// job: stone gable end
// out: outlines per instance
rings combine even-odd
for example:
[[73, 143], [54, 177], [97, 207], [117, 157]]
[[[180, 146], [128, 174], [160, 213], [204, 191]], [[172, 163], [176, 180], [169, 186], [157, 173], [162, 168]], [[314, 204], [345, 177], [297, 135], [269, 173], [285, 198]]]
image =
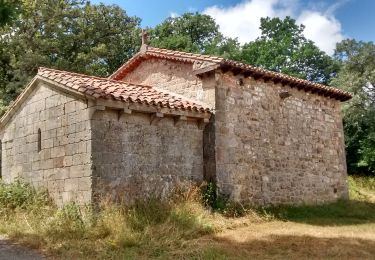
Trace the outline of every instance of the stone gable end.
[[2, 165], [1, 170], [4, 181], [9, 182], [19, 178], [29, 182], [38, 187], [45, 187], [58, 205], [74, 200], [84, 203], [91, 201], [91, 134], [88, 110], [85, 102], [69, 95], [58, 91], [43, 83], [39, 83], [21, 105], [2, 131]]
[[192, 63], [188, 63], [154, 58], [152, 59], [148, 59], [140, 63], [137, 67], [122, 78], [123, 81], [152, 86], [162, 89], [164, 89], [191, 99], [196, 101], [203, 102], [213, 107], [215, 100], [215, 91], [214, 86], [208, 78], [206, 83], [206, 81], [194, 75], [193, 71], [197, 65]]

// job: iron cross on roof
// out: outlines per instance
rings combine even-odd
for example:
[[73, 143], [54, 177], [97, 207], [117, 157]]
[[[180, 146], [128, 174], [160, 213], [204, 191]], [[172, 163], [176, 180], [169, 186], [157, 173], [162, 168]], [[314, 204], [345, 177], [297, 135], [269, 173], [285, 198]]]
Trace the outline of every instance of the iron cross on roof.
[[142, 29], [142, 33], [141, 31], [140, 35], [142, 39], [142, 45], [147, 45], [148, 43], [148, 32], [144, 29]]

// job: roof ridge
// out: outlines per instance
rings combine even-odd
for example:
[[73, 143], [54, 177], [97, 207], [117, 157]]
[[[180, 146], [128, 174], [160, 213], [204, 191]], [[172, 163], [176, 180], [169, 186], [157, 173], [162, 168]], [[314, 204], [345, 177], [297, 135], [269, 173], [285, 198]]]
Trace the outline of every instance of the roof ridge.
[[223, 63], [221, 64], [225, 65], [228, 64], [232, 65], [243, 66], [251, 69], [257, 71], [264, 73], [268, 73], [281, 78], [288, 79], [301, 82], [302, 83], [304, 83], [308, 85], [312, 85], [328, 90], [332, 90], [340, 92], [343, 94], [352, 96], [351, 95], [350, 93], [337, 87], [331, 86], [316, 82], [305, 79], [300, 78], [286, 74], [279, 72], [270, 70], [250, 64], [239, 61], [232, 60], [228, 59], [224, 59]]
[[145, 53], [149, 52], [153, 52], [151, 51], [157, 50], [169, 52], [173, 52], [183, 54], [190, 56], [199, 56], [213, 58], [223, 60], [225, 60], [225, 58], [218, 56], [208, 54], [196, 53], [181, 51], [177, 50], [173, 50], [169, 49], [155, 47], [149, 46], [148, 47]]
[[61, 73], [66, 73], [71, 75], [80, 76], [96, 79], [101, 80], [112, 82], [120, 84], [124, 84], [129, 85], [143, 87], [149, 88], [153, 88], [153, 87], [149, 85], [145, 85], [137, 83], [133, 83], [128, 81], [124, 81], [107, 78], [90, 75], [85, 74], [81, 73], [73, 72], [62, 70], [54, 69], [40, 66], [38, 70], [38, 75], [43, 77], [44, 76], [39, 73], [39, 69], [41, 69], [58, 72]]
[[[238, 61], [221, 57], [213, 55], [202, 54], [185, 52], [183, 51], [172, 50], [168, 49], [149, 46], [146, 52], [153, 51], [149, 49], [155, 49], [163, 51], [171, 52], [180, 53], [186, 54], [191, 56], [193, 55], [197, 55], [214, 58], [221, 59], [222, 61], [216, 63], [223, 63], [221, 64], [232, 63], [236, 63], [239, 65], [247, 66], [252, 68], [253, 69], [263, 71], [261, 72], [271, 73], [278, 76], [284, 77], [288, 77], [292, 79], [300, 80], [306, 82], [310, 84], [314, 84], [319, 85], [324, 87], [333, 88], [337, 89], [337, 88], [320, 83], [300, 78], [283, 73], [263, 68], [259, 66], [256, 66], [252, 64], [241, 61]], [[346, 91], [341, 90], [344, 92]]]
[[264, 72], [276, 74], [280, 76], [293, 78], [294, 79], [306, 81], [310, 83], [318, 84], [322, 86], [328, 87], [332, 87], [330, 86], [316, 82], [300, 78], [283, 73], [263, 68], [259, 66], [256, 66], [252, 64], [241, 61], [238, 61], [217, 56], [213, 55], [196, 53], [192, 53], [181, 51], [155, 47], [149, 46], [146, 52], [147, 55], [147, 52], [152, 52], [154, 48], [154, 50], [159, 50], [168, 52], [172, 52], [185, 54], [193, 57], [198, 55], [200, 56], [214, 58], [223, 60], [220, 62], [222, 63], [226, 63], [228, 62], [233, 63], [237, 63], [237, 64], [251, 67], [254, 69], [258, 70], [262, 70]]
[[[194, 61], [203, 61], [220, 66], [217, 67], [223, 70], [233, 69], [241, 71], [249, 75], [255, 75], [268, 80], [272, 79], [275, 83], [282, 82], [282, 84], [303, 89], [307, 92], [318, 93], [318, 95], [325, 95], [342, 101], [346, 101], [352, 97], [351, 93], [334, 86], [330, 86], [320, 83], [288, 75], [283, 73], [270, 70], [247, 63], [241, 61], [237, 61], [215, 56], [204, 54], [197, 54], [148, 46], [139, 52], [117, 70], [109, 77], [112, 79], [119, 79], [123, 77], [141, 63], [143, 58], [157, 58], [185, 62], [194, 63]], [[216, 69], [208, 67], [209, 71], [205, 69], [203, 73]]]

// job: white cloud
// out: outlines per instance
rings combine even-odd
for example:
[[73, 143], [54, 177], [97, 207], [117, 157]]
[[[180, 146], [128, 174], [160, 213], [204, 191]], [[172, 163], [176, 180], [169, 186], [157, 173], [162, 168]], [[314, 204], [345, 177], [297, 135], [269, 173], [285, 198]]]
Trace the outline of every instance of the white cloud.
[[175, 18], [181, 16], [179, 14], [175, 12], [171, 12], [170, 15], [171, 18]]
[[344, 38], [341, 29], [341, 24], [334, 16], [334, 10], [339, 6], [337, 3], [327, 8], [325, 12], [313, 9], [310, 7], [304, 9], [300, 0], [246, 0], [234, 6], [223, 8], [225, 7], [214, 6], [206, 8], [203, 12], [213, 17], [219, 25], [222, 33], [226, 36], [233, 37], [237, 37], [240, 42], [243, 43], [256, 39], [260, 34], [260, 18], [265, 17], [278, 17], [283, 18], [286, 16], [290, 16], [297, 20], [298, 23], [303, 23], [306, 27], [304, 33], [307, 38], [313, 40], [317, 46], [329, 54], [332, 54], [336, 43]]
[[311, 11], [303, 11], [296, 21], [305, 25], [306, 27], [304, 31], [304, 34], [306, 38], [313, 40], [320, 49], [324, 50], [327, 54], [332, 55], [335, 48], [336, 43], [344, 39], [344, 37], [341, 31], [341, 25], [339, 21], [332, 16], [330, 17], [317, 12]]

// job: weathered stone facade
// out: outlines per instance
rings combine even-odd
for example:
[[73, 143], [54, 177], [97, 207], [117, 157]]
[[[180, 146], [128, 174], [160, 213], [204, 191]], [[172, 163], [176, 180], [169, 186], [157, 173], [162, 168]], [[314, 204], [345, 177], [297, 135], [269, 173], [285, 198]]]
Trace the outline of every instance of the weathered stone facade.
[[[2, 144], [2, 165], [1, 170], [4, 181], [9, 182], [19, 178], [31, 182], [34, 186], [47, 188], [51, 196], [58, 205], [74, 200], [86, 203], [91, 201], [91, 132], [87, 105], [84, 101], [57, 91], [45, 84], [39, 84], [37, 86], [3, 129], [1, 138]], [[40, 137], [40, 148], [37, 142]]]
[[348, 197], [348, 190], [346, 180], [346, 165], [340, 101], [271, 82], [265, 82], [227, 73], [217, 73], [201, 77], [193, 76], [194, 65], [167, 60], [150, 59], [145, 61], [126, 76], [123, 80], [137, 83], [155, 85], [204, 102], [212, 106], [215, 114], [211, 119], [211, 123], [206, 126], [204, 137], [204, 174], [206, 181], [216, 180], [220, 193], [228, 195], [231, 199], [249, 204], [261, 205], [291, 203], [320, 203]]
[[117, 200], [123, 200], [127, 202], [149, 196], [157, 196], [166, 197], [176, 188], [182, 188], [190, 183], [201, 183], [203, 179], [203, 130], [199, 128], [196, 120], [189, 120], [176, 124], [174, 117], [163, 117], [159, 122], [150, 124], [150, 116], [143, 113], [122, 114], [120, 118], [115, 110], [96, 111], [92, 121], [93, 143], [93, 174], [94, 184], [93, 188], [96, 196], [101, 197], [109, 196]]
[[6, 183], [19, 179], [32, 183], [36, 187], [46, 187], [57, 205], [62, 205], [73, 200], [81, 204], [90, 203], [93, 198], [109, 198], [128, 203], [149, 196], [166, 197], [176, 190], [194, 184], [201, 183], [203, 179], [203, 133], [204, 125], [199, 118], [183, 117], [159, 113], [163, 116], [154, 118], [155, 114], [149, 111], [145, 113], [124, 111], [123, 104], [109, 102], [107, 107], [57, 90], [44, 83], [39, 82], [1, 131], [2, 150], [1, 154], [2, 162], [1, 166], [2, 178]]
[[130, 73], [125, 76], [122, 80], [128, 82], [153, 86], [162, 89], [164, 89], [191, 99], [202, 102], [214, 108], [215, 96], [215, 86], [212, 78], [206, 78], [204, 81], [192, 73], [196, 66], [201, 66], [201, 64], [192, 64], [179, 62], [175, 62], [159, 59], [151, 59], [143, 62]]
[[227, 194], [234, 200], [260, 205], [287, 203], [319, 203], [347, 197], [346, 168], [343, 132], [341, 114], [341, 106], [339, 101], [308, 93], [279, 84], [267, 83], [249, 78], [240, 80], [232, 75], [228, 74], [222, 74], [218, 82], [215, 119], [216, 149], [216, 175], [218, 186], [222, 193]]
[[[23, 178], [38, 187], [46, 187], [59, 206], [71, 200], [84, 204], [103, 197], [128, 202], [149, 196], [166, 196], [177, 187], [206, 180], [216, 182], [219, 193], [227, 195], [233, 200], [254, 205], [313, 203], [329, 202], [339, 198], [347, 198], [346, 167], [340, 99], [335, 97], [348, 94], [337, 93], [331, 89], [319, 86], [310, 92], [298, 80], [293, 87], [284, 78], [277, 82], [261, 79], [250, 73], [246, 76], [240, 71], [246, 65], [239, 65], [231, 72], [227, 65], [222, 67], [222, 58], [210, 58], [153, 48], [148, 57], [147, 51], [139, 54], [126, 69], [126, 73], [118, 72], [116, 79], [105, 79], [63, 72], [50, 71], [40, 74], [35, 88], [22, 95], [17, 109], [12, 110], [1, 120], [1, 167], [3, 179], [8, 182], [18, 178]], [[132, 87], [123, 82], [131, 82]]]

